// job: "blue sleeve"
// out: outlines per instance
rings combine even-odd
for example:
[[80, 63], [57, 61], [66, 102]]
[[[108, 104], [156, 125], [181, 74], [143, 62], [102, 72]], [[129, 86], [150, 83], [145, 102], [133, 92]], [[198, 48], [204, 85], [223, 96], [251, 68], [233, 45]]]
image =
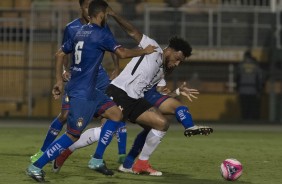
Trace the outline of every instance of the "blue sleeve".
[[106, 28], [105, 29], [104, 35], [105, 34], [104, 38], [101, 42], [100, 47], [103, 51], [104, 50], [111, 52], [115, 52], [115, 50], [119, 47], [120, 47], [119, 43], [118, 45], [112, 33], [109, 29], [108, 27]]
[[62, 46], [61, 48], [64, 53], [67, 54], [72, 53], [74, 47], [73, 46], [74, 43], [72, 39], [68, 39]]
[[71, 36], [69, 35], [71, 35], [70, 32], [69, 28], [70, 27], [66, 26], [64, 32], [62, 43], [62, 45], [69, 40]]

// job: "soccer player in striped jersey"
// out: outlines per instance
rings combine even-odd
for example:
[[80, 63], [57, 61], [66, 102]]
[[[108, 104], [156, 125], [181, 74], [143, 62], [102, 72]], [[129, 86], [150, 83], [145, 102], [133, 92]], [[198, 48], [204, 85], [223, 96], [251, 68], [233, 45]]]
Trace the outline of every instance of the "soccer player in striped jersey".
[[[36, 153], [30, 157], [30, 161], [33, 163], [39, 158], [41, 157], [43, 153], [48, 147], [55, 139], [61, 131], [63, 127], [66, 122], [69, 109], [69, 98], [65, 92], [62, 98], [62, 105], [61, 112], [53, 121], [50, 126], [42, 146], [40, 150]], [[89, 22], [88, 13], [89, 0], [79, 0], [79, 2], [81, 13], [80, 17], [67, 24], [65, 28], [64, 33], [62, 44], [64, 44], [68, 40], [74, 37], [77, 32], [81, 27]], [[117, 162], [122, 163], [125, 157], [126, 149], [126, 138], [127, 136], [125, 123], [120, 123], [120, 126], [116, 134], [118, 141], [119, 157]], [[97, 83], [96, 88], [103, 92], [105, 92], [107, 86], [109, 85], [110, 81], [109, 76], [101, 64], [99, 67]], [[112, 58], [114, 62], [114, 66], [115, 66], [112, 78], [115, 78], [119, 72], [119, 61], [117, 57], [112, 53], [111, 54]], [[70, 79], [69, 70], [69, 59], [65, 56], [64, 65], [65, 69], [63, 73], [64, 77], [66, 81]], [[99, 109], [99, 114], [96, 114], [96, 116], [100, 116], [108, 118], [106, 111], [110, 106], [106, 104], [100, 104]]]
[[[151, 54], [133, 58], [126, 66], [119, 76], [114, 79], [106, 90], [107, 95], [111, 97], [115, 102], [119, 106], [123, 109], [123, 113], [124, 117], [144, 128], [144, 131], [148, 130], [144, 145], [140, 154], [132, 169], [134, 173], [148, 173], [151, 175], [159, 176], [163, 173], [154, 169], [149, 163], [149, 159], [151, 155], [157, 148], [169, 127], [169, 121], [162, 115], [161, 111], [148, 102], [144, 97], [144, 93], [153, 87], [168, 75], [182, 62], [191, 55], [192, 49], [188, 42], [178, 37], [172, 37], [169, 41], [167, 48], [162, 49], [156, 41], [145, 35], [140, 33], [131, 23], [116, 13], [109, 7], [108, 12], [123, 29], [139, 44], [140, 48], [144, 48], [148, 45], [153, 45], [157, 47], [157, 51]], [[198, 135], [196, 134], [206, 135], [210, 134], [213, 130], [212, 128], [208, 127], [194, 125], [191, 115], [186, 106], [181, 106], [175, 109], [174, 113], [185, 128], [185, 135]]]
[[[26, 170], [27, 175], [38, 182], [45, 182], [45, 174], [42, 169], [48, 162], [54, 160], [62, 152], [78, 140], [82, 132], [91, 120], [97, 111], [97, 106], [102, 102], [114, 102], [102, 92], [96, 88], [98, 71], [104, 56], [105, 51], [113, 52], [120, 58], [128, 58], [154, 53], [157, 47], [150, 45], [143, 49], [127, 49], [118, 44], [110, 30], [105, 26], [107, 18], [107, 11], [108, 4], [102, 0], [92, 0], [89, 5], [88, 15], [90, 16], [89, 24], [85, 25], [76, 33], [75, 37], [66, 41], [56, 54], [56, 65], [55, 70], [56, 82], [53, 88], [52, 93], [55, 99], [59, 99], [63, 91], [63, 80], [62, 76], [63, 64], [63, 59], [68, 53], [73, 53], [73, 62], [71, 68], [71, 78], [68, 82], [65, 88], [69, 98], [70, 106], [67, 122], [67, 131], [50, 145], [39, 159], [32, 164], [30, 164]], [[109, 109], [111, 118], [106, 121], [102, 128], [100, 136], [101, 144], [98, 144], [102, 149], [94, 154], [94, 156], [101, 156], [111, 140], [114, 132], [118, 129], [118, 125], [123, 117], [122, 113], [118, 106], [114, 105]], [[106, 168], [102, 158], [96, 160], [95, 165], [91, 160], [88, 164], [89, 168], [99, 171], [101, 169], [105, 170]]]

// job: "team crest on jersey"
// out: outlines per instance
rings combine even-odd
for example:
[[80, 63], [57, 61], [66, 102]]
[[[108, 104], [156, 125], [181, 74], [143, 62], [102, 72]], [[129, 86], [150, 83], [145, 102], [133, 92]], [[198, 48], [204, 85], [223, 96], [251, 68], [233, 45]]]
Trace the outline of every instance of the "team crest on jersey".
[[78, 127], [82, 127], [84, 122], [83, 123], [83, 118], [81, 117], [82, 118], [78, 118], [76, 125]]
[[65, 102], [69, 102], [69, 97], [67, 96], [65, 96]]

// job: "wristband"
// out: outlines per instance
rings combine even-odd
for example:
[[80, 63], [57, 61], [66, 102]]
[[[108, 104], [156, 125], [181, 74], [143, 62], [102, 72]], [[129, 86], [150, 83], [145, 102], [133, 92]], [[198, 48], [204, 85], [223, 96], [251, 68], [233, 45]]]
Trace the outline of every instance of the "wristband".
[[178, 87], [175, 91], [175, 92], [179, 97], [180, 93], [180, 89]]

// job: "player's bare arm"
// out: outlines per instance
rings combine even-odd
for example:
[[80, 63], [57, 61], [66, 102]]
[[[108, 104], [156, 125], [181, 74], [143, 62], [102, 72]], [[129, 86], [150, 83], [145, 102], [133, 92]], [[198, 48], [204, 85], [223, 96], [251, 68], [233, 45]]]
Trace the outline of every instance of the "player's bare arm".
[[122, 59], [135, 57], [140, 56], [146, 54], [150, 54], [154, 52], [156, 52], [156, 50], [154, 50], [158, 47], [152, 45], [148, 45], [146, 48], [142, 49], [129, 49], [122, 47], [117, 48], [115, 52], [115, 53], [118, 57]]
[[52, 93], [55, 99], [58, 99], [60, 96], [62, 92], [63, 86], [63, 79], [62, 75], [63, 69], [63, 63], [64, 57], [66, 54], [60, 49], [56, 54], [56, 61], [55, 70], [56, 82], [53, 88]]
[[110, 77], [110, 80], [112, 80], [118, 76], [120, 72], [119, 59], [115, 54], [111, 53], [111, 55], [114, 65], [114, 69]]
[[171, 91], [165, 86], [159, 86], [157, 87], [157, 91], [159, 91], [161, 93], [168, 95], [172, 97], [176, 97], [177, 96], [182, 95], [188, 98], [188, 100], [192, 102], [194, 97], [194, 99], [196, 99], [199, 97], [195, 96], [200, 94], [198, 90], [196, 89], [188, 88], [187, 84], [185, 83], [187, 82], [183, 82], [176, 90], [172, 91]]
[[71, 61], [70, 56], [70, 54], [66, 55], [65, 55], [63, 59], [63, 71], [62, 75], [64, 82], [66, 82], [70, 80], [71, 74], [70, 76], [70, 72], [69, 69], [70, 71], [70, 66], [71, 62], [69, 61]]
[[137, 41], [137, 43], [141, 43], [140, 42], [142, 38], [143, 34], [139, 32], [139, 30], [128, 21], [121, 16], [115, 12], [113, 10], [111, 7], [108, 7], [107, 10], [108, 15], [112, 16], [116, 21], [122, 28], [126, 33], [130, 35], [133, 39]]

